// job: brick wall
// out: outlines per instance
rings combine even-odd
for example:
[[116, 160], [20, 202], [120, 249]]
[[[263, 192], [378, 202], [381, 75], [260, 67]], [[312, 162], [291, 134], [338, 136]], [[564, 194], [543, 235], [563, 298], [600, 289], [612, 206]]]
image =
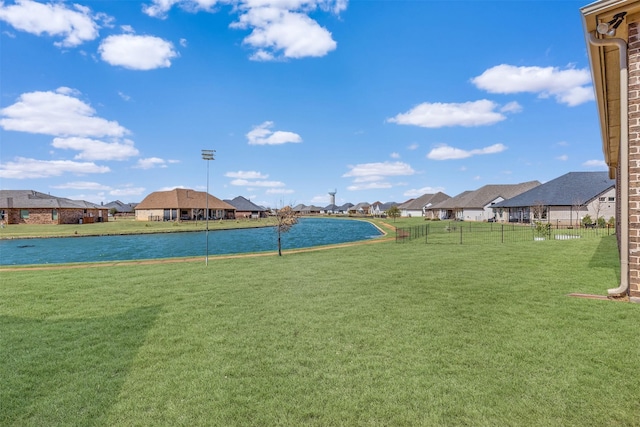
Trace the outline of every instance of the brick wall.
[[629, 87], [628, 91], [629, 99], [629, 109], [628, 113], [629, 123], [629, 240], [629, 274], [630, 296], [640, 297], [640, 45], [639, 22], [634, 22], [629, 25], [628, 55]]
[[[53, 213], [51, 208], [33, 209], [34, 208], [27, 209], [29, 214], [27, 218], [21, 218], [21, 209], [14, 208], [6, 210], [6, 219], [7, 224], [78, 224], [81, 218], [86, 223], [103, 221], [108, 222], [108, 209], [86, 209], [86, 214], [84, 209], [57, 209], [57, 219], [53, 219]], [[100, 217], [99, 211], [102, 211], [102, 217]]]

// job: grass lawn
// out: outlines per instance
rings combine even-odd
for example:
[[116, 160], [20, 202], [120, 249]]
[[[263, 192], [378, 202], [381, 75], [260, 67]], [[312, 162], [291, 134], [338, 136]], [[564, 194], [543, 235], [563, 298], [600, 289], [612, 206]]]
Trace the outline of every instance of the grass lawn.
[[490, 426], [573, 426], [640, 425], [640, 305], [566, 297], [571, 292], [604, 294], [608, 288], [617, 286], [619, 270], [614, 236], [600, 238], [484, 245], [425, 245], [421, 239], [399, 245], [392, 241], [313, 252], [231, 259], [210, 257], [208, 268], [201, 262], [44, 270], [0, 271], [0, 425], [125, 425], [380, 426], [451, 425]]

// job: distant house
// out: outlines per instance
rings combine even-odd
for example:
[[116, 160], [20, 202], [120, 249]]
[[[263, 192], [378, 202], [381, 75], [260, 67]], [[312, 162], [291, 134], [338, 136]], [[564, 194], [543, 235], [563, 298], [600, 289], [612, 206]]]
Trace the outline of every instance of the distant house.
[[327, 215], [333, 214], [337, 214], [338, 212], [338, 206], [334, 204], [330, 204], [321, 209], [323, 210], [319, 213], [324, 214], [329, 214]]
[[500, 216], [501, 212], [492, 210], [494, 204], [513, 197], [539, 185], [539, 181], [530, 181], [518, 184], [496, 185], [486, 185], [474, 191], [466, 191], [460, 194], [433, 205], [425, 210], [430, 213], [429, 214], [441, 219], [453, 219], [461, 221], [505, 221], [506, 217]]
[[369, 214], [370, 204], [366, 202], [362, 202], [357, 204], [350, 207], [348, 211], [349, 215], [367, 215]]
[[267, 216], [267, 209], [257, 205], [252, 202], [244, 197], [238, 196], [231, 200], [225, 200], [223, 201], [231, 205], [236, 209], [235, 216], [236, 219], [241, 218], [253, 218], [251, 219], [266, 218]]
[[556, 225], [579, 225], [582, 218], [588, 214], [595, 223], [600, 216], [607, 221], [616, 214], [616, 201], [615, 180], [610, 179], [607, 172], [570, 172], [509, 199], [495, 204], [493, 208], [500, 215], [505, 212], [510, 222], [529, 222], [533, 220], [539, 220], [552, 223]]
[[353, 204], [351, 203], [345, 203], [337, 208], [337, 212], [336, 213], [345, 215], [349, 213], [349, 211], [353, 206]]
[[0, 190], [0, 220], [7, 224], [76, 224], [102, 222], [108, 222], [108, 211], [106, 207], [82, 200], [73, 200], [65, 198], [57, 197], [31, 190]]
[[124, 203], [119, 200], [117, 200], [103, 205], [111, 212], [114, 208], [116, 213], [121, 214], [134, 214], [137, 203]]
[[434, 211], [427, 210], [432, 206], [450, 198], [446, 193], [438, 192], [434, 194], [430, 193], [424, 194], [416, 199], [412, 199], [403, 203], [398, 206], [402, 217], [406, 217], [425, 216], [433, 219], [435, 215]]
[[192, 220], [205, 219], [207, 216], [207, 203], [209, 211], [208, 214], [209, 219], [231, 219], [235, 218], [235, 209], [232, 205], [204, 192], [197, 191], [189, 189], [174, 189], [169, 191], [159, 191], [150, 194], [141, 201], [135, 208], [135, 214], [136, 220], [143, 221], [161, 221]]
[[370, 205], [369, 209], [369, 213], [372, 215], [377, 217], [385, 215], [386, 211], [392, 207], [393, 206], [398, 206], [398, 203], [394, 202], [390, 202], [382, 203], [378, 201]]
[[312, 205], [308, 205], [310, 206], [304, 206], [304, 208], [302, 208], [301, 213], [303, 215], [319, 215], [322, 209], [322, 208]]

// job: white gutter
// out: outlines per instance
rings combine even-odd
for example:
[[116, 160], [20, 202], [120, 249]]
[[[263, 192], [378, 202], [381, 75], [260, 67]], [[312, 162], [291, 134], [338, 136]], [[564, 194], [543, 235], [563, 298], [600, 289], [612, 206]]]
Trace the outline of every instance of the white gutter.
[[621, 203], [620, 210], [620, 242], [621, 274], [620, 285], [618, 288], [608, 289], [608, 295], [615, 296], [627, 295], [629, 292], [629, 175], [628, 106], [628, 87], [627, 44], [624, 40], [619, 38], [598, 39], [593, 31], [589, 35], [589, 42], [595, 46], [617, 46], [619, 51], [620, 74], [620, 180], [619, 178]]

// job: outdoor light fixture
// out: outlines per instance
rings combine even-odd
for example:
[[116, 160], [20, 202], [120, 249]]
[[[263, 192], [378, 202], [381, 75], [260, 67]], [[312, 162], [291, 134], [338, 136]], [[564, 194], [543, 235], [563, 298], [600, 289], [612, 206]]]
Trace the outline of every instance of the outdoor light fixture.
[[202, 159], [207, 161], [207, 182], [206, 189], [207, 187], [206, 194], [206, 252], [205, 263], [208, 267], [209, 242], [209, 210], [208, 206], [209, 186], [209, 161], [214, 160], [215, 150], [206, 150], [202, 150]]
[[621, 12], [613, 16], [614, 17], [610, 21], [606, 22], [602, 22], [598, 24], [596, 29], [599, 34], [611, 36], [615, 35], [616, 30], [621, 24], [623, 20], [627, 13], [628, 12]]

